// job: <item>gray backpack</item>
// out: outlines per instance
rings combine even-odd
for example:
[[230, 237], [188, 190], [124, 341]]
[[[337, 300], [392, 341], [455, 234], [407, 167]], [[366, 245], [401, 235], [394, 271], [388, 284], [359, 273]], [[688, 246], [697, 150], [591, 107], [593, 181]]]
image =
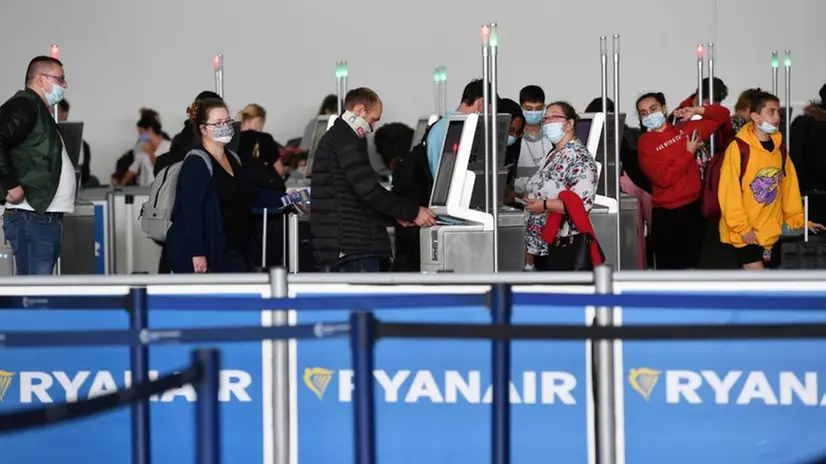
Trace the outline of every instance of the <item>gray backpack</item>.
[[[161, 170], [151, 183], [148, 201], [142, 203], [140, 215], [142, 229], [150, 239], [160, 242], [164, 242], [172, 222], [171, 217], [175, 203], [178, 180], [183, 163], [189, 156], [196, 156], [203, 159], [211, 177], [213, 170], [210, 155], [202, 150], [194, 149], [187, 153], [183, 161], [175, 163]], [[236, 154], [228, 150], [227, 152], [240, 164], [240, 160]]]

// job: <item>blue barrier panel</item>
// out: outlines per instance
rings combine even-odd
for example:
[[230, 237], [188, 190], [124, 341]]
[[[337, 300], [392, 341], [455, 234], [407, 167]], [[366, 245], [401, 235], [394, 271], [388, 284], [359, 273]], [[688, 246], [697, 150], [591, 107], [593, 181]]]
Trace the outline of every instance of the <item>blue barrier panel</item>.
[[[153, 370], [164, 372], [187, 363], [190, 359], [192, 349], [199, 347], [219, 349], [221, 353], [220, 400], [222, 422], [229, 425], [221, 428], [223, 462], [263, 463], [262, 346], [261, 342], [200, 345], [158, 346], [150, 348], [150, 365]], [[189, 444], [196, 431], [192, 411], [196, 397], [191, 386], [178, 391], [166, 393], [152, 403], [151, 413], [153, 456], [153, 464], [175, 464], [195, 461], [193, 449]], [[149, 327], [156, 330], [187, 327], [192, 328], [261, 325], [261, 312], [242, 312], [154, 311], [150, 310]]]
[[[445, 464], [458, 462], [488, 462], [490, 458], [491, 343], [486, 341], [413, 340], [381, 339], [376, 346], [375, 363], [378, 462]], [[514, 462], [554, 461], [565, 462], [587, 462], [585, 400], [586, 396], [584, 342], [514, 342], [512, 350], [512, 441]], [[346, 339], [297, 342], [298, 424], [298, 454], [300, 462], [353, 462], [352, 373], [349, 345]], [[433, 308], [429, 310], [375, 310], [376, 317], [385, 322], [456, 322], [489, 324], [491, 319], [487, 308]], [[518, 307], [514, 309], [513, 323], [584, 323], [584, 310]], [[348, 319], [348, 311], [311, 311], [297, 313], [300, 324]]]
[[[56, 403], [111, 391], [130, 382], [129, 351], [126, 347], [68, 348], [47, 349], [11, 348], [0, 351], [0, 413], [27, 407], [38, 407], [45, 403]], [[130, 418], [128, 408], [112, 413], [53, 427], [0, 437], [0, 449], [26, 464], [50, 464], [56, 462], [102, 464], [130, 462]], [[222, 428], [222, 451], [224, 462], [263, 462], [262, 369], [262, 342], [204, 345], [222, 351], [221, 389], [222, 419], [233, 426]], [[151, 403], [152, 457], [155, 464], [175, 464], [194, 461], [194, 450], [190, 444], [195, 432], [192, 410], [196, 397], [193, 387], [189, 386], [153, 398]], [[129, 323], [124, 310], [72, 311], [29, 310], [0, 310], [0, 328], [11, 330], [97, 330], [126, 329]], [[240, 312], [154, 311], [150, 310], [149, 326], [154, 329], [261, 325], [261, 312]], [[192, 349], [200, 345], [166, 346], [150, 348], [150, 377], [154, 378], [189, 363]]]
[[[826, 340], [778, 341], [755, 340], [749, 341], [654, 342], [623, 342], [623, 371], [618, 372], [624, 380], [626, 455], [626, 462], [638, 464], [693, 464], [699, 462], [706, 464], [750, 463], [755, 464], [797, 463], [826, 451], [825, 388], [822, 379], [826, 378]], [[638, 309], [624, 307], [623, 324], [680, 324], [717, 323], [721, 324], [826, 322], [826, 312], [782, 310], [766, 311], [675, 309]]]
[[[129, 350], [125, 347], [101, 348], [25, 348], [0, 350], [0, 412], [8, 412], [76, 399], [85, 399], [92, 395], [109, 392], [124, 384], [129, 377]], [[57, 462], [100, 464], [130, 461], [129, 408], [53, 427], [0, 436], [0, 448], [11, 461], [32, 464], [49, 464]], [[128, 321], [126, 311], [55, 311], [29, 309], [0, 311], [0, 328], [11, 330], [96, 330], [127, 329]]]
[[95, 240], [94, 244], [95, 260], [95, 274], [105, 274], [106, 268], [106, 262], [107, 258], [106, 253], [105, 230], [106, 226], [105, 215], [106, 213], [105, 204], [96, 204], [94, 207], [94, 228]]

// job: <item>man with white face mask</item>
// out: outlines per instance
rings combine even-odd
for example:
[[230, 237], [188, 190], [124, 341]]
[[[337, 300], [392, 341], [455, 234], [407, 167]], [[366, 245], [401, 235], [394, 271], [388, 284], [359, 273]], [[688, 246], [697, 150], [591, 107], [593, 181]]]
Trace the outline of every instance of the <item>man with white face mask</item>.
[[39, 56], [30, 61], [26, 73], [26, 88], [18, 92], [0, 107], [0, 186], [5, 204], [3, 230], [14, 251], [17, 275], [52, 274], [61, 250], [62, 220], [64, 214], [73, 212], [76, 189], [75, 171], [78, 159], [71, 159], [65, 148], [57, 125], [51, 112], [63, 98], [67, 85], [62, 63], [58, 60], [47, 56]]
[[323, 270], [335, 272], [379, 272], [382, 259], [391, 258], [391, 247], [386, 227], [390, 217], [403, 225], [433, 226], [436, 218], [431, 211], [408, 199], [397, 196], [380, 185], [378, 176], [370, 164], [367, 149], [366, 136], [373, 131], [382, 114], [382, 102], [373, 90], [366, 88], [358, 88], [348, 92], [344, 102], [345, 112], [321, 138], [314, 156], [311, 181], [312, 201], [311, 231], [315, 265]]

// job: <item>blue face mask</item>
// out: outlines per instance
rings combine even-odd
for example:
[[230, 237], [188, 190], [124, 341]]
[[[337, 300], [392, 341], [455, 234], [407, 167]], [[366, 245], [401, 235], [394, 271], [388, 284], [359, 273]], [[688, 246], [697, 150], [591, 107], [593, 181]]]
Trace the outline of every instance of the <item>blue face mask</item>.
[[52, 106], [57, 104], [63, 100], [65, 92], [65, 88], [54, 84], [53, 83], [51, 92], [46, 92], [45, 94], [46, 100], [49, 106]]
[[138, 140], [143, 143], [148, 142], [150, 139], [150, 135], [147, 133], [141, 133]]
[[509, 134], [507, 142], [507, 146], [511, 146], [515, 144], [516, 143], [518, 139], [516, 136], [510, 135]]
[[649, 115], [643, 118], [642, 121], [643, 126], [650, 130], [656, 130], [660, 128], [665, 124], [666, 118], [664, 112], [657, 112]]
[[534, 126], [541, 124], [542, 120], [544, 116], [544, 111], [541, 110], [537, 111], [530, 111], [522, 110], [526, 120], [526, 124]]
[[563, 138], [565, 133], [563, 127], [565, 123], [559, 122], [553, 123], [545, 124], [542, 128], [544, 137], [546, 138], [554, 144], [558, 142]]
[[769, 135], [776, 134], [774, 133], [778, 132], [779, 128], [768, 123], [764, 121], [759, 126], [762, 131]]

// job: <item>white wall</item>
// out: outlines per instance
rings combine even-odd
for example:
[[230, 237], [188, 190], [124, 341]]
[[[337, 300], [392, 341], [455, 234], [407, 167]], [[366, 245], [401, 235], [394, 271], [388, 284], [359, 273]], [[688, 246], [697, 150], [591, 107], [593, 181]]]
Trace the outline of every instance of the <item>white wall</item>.
[[622, 111], [633, 112], [633, 100], [644, 91], [661, 90], [673, 105], [696, 88], [695, 44], [717, 42], [717, 74], [729, 84], [733, 100], [744, 87], [759, 86], [771, 89], [770, 51], [791, 48], [794, 54], [793, 105], [815, 97], [826, 76], [824, 55], [826, 4], [823, 0], [695, 0], [687, 3], [670, 0], [617, 0], [564, 1], [528, 0], [513, 3], [491, 0], [353, 0], [275, 1], [253, 0], [144, 0], [139, 2], [118, 0], [43, 0], [36, 2], [8, 2], [0, 19], [0, 43], [4, 44], [0, 74], [0, 96], [6, 97], [21, 86], [27, 60], [35, 55], [48, 53], [50, 43], [60, 43], [70, 87], [67, 96], [72, 105], [72, 119], [86, 121], [86, 138], [93, 150], [93, 172], [106, 181], [117, 157], [131, 146], [139, 106], [159, 109], [167, 132], [178, 131], [187, 105], [200, 90], [213, 88], [211, 57], [218, 52], [225, 54], [225, 93], [233, 111], [252, 101], [264, 105], [269, 111], [268, 129], [280, 140], [300, 135], [306, 120], [314, 113], [323, 95], [334, 90], [334, 64], [339, 59], [349, 60], [351, 86], [371, 86], [385, 101], [385, 121], [402, 121], [413, 125], [418, 115], [432, 112], [432, 69], [439, 64], [449, 67], [449, 106], [456, 104], [465, 82], [480, 75], [480, 24], [496, 20], [500, 26], [500, 95], [516, 99], [519, 88], [532, 82], [543, 86], [550, 99], [566, 99], [580, 109], [599, 94], [599, 35], [622, 35]]

